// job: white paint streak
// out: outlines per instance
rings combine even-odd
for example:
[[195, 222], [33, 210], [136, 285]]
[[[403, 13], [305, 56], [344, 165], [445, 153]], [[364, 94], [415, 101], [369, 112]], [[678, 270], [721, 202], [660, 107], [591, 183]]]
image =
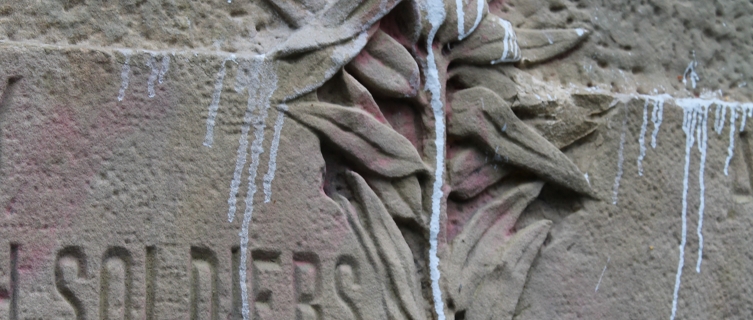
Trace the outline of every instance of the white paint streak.
[[519, 61], [521, 57], [516, 35], [510, 22], [501, 18], [498, 18], [497, 22], [502, 26], [505, 32], [503, 40], [503, 51], [502, 56], [498, 59], [491, 61], [492, 65], [503, 62], [514, 62]]
[[274, 127], [274, 132], [272, 144], [270, 150], [270, 156], [268, 164], [268, 169], [263, 179], [263, 188], [265, 196], [265, 204], [271, 201], [272, 192], [271, 188], [275, 175], [277, 162], [276, 159], [280, 141], [282, 128], [284, 124], [285, 113], [288, 109], [287, 105], [282, 104], [278, 106], [278, 112]]
[[624, 146], [626, 138], [627, 124], [628, 114], [626, 105], [623, 109], [625, 110], [624, 115], [620, 137], [620, 142], [618, 152], [618, 168], [617, 172], [613, 186], [613, 192], [612, 201], [613, 205], [616, 205], [618, 200], [618, 195], [620, 183], [621, 178], [623, 174], [623, 170], [624, 156], [623, 154], [624, 150]]
[[645, 136], [647, 130], [648, 120], [648, 106], [650, 100], [646, 99], [644, 104], [643, 111], [643, 116], [641, 130], [639, 136], [639, 156], [637, 162], [638, 172], [639, 176], [643, 176], [643, 169], [642, 162], [644, 158], [646, 153]]
[[663, 118], [663, 111], [664, 99], [665, 98], [661, 97], [654, 100], [653, 104], [652, 115], [652, 121], [654, 125], [654, 129], [652, 135], [651, 145], [655, 150], [657, 143], [657, 137]]
[[206, 133], [203, 145], [211, 148], [213, 143], [213, 131], [219, 106], [224, 79], [226, 72], [226, 61], [235, 61], [235, 57], [231, 56], [223, 61], [216, 77], [214, 90], [210, 104], [208, 108], [208, 115], [206, 123]]
[[121, 86], [119, 90], [118, 101], [122, 101], [125, 96], [125, 92], [128, 87], [129, 83], [130, 71], [130, 52], [123, 52], [125, 59], [121, 72]]
[[147, 81], [148, 97], [153, 98], [156, 94], [154, 87], [156, 81], [157, 81], [159, 74], [159, 68], [157, 64], [156, 56], [152, 52], [145, 62], [150, 69], [150, 74]]
[[[477, 7], [477, 11], [475, 19], [474, 24], [468, 31], [469, 32], [464, 32], [464, 11], [461, 11], [461, 9], [458, 9], [458, 35], [459, 33], [458, 39], [459, 41], [464, 39], [475, 31], [475, 30], [479, 25], [482, 19], [483, 15], [484, 5], [486, 1], [484, 0], [476, 0]], [[462, 8], [462, 0], [456, 0], [456, 4], [458, 4], [458, 8]]]
[[444, 143], [445, 129], [445, 113], [441, 95], [442, 90], [432, 44], [439, 28], [445, 19], [444, 5], [442, 0], [427, 0], [427, 18], [432, 27], [427, 38], [427, 53], [426, 88], [431, 94], [431, 104], [435, 120], [435, 142], [436, 150], [435, 179], [433, 183], [432, 204], [432, 212], [430, 220], [430, 240], [429, 261], [431, 284], [435, 311], [439, 320], [445, 320], [444, 306], [440, 284], [439, 258], [437, 254], [438, 246], [438, 236], [440, 227], [441, 201], [443, 197], [443, 175], [445, 167], [445, 147]]
[[170, 56], [166, 54], [162, 57], [161, 66], [161, 68], [159, 72], [159, 76], [158, 83], [162, 84], [164, 80], [164, 78], [169, 69], [170, 60]]
[[266, 122], [270, 105], [270, 99], [277, 87], [277, 76], [274, 69], [274, 64], [270, 61], [266, 61], [264, 55], [259, 58], [252, 61], [252, 68], [259, 80], [250, 82], [249, 91], [249, 106], [253, 105], [256, 107], [248, 109], [255, 109], [258, 113], [251, 116], [250, 124], [254, 126], [254, 139], [250, 148], [251, 154], [251, 163], [248, 170], [248, 187], [245, 202], [245, 209], [240, 234], [240, 247], [241, 254], [239, 271], [241, 291], [242, 307], [243, 320], [249, 319], [248, 291], [246, 279], [246, 269], [248, 245], [249, 237], [248, 233], [254, 207], [253, 199], [257, 189], [255, 181], [260, 160], [260, 155], [264, 152], [263, 145]]
[[457, 23], [458, 35], [458, 40], [462, 40], [465, 36], [464, 23], [465, 25], [464, 14], [464, 9], [463, 0], [455, 0], [456, 8]]
[[606, 270], [611, 258], [609, 256], [608, 259], [603, 269], [596, 286], [595, 288], [595, 292], [598, 292], [598, 289], [599, 287]]
[[[729, 140], [728, 151], [728, 155], [725, 162], [724, 170], [724, 174], [728, 177], [728, 171], [729, 165], [734, 154], [734, 148], [735, 126], [737, 111], [733, 108], [731, 109], [730, 120]], [[745, 117], [745, 112], [743, 109], [743, 113], [742, 117], [744, 121]]]
[[681, 217], [682, 221], [681, 240], [679, 248], [679, 260], [676, 274], [675, 285], [673, 294], [672, 311], [670, 320], [674, 320], [677, 310], [677, 305], [681, 281], [682, 271], [684, 264], [684, 253], [687, 240], [687, 204], [688, 182], [690, 159], [690, 153], [695, 140], [694, 131], [696, 127], [696, 108], [692, 106], [688, 108], [683, 108], [683, 124], [682, 128], [686, 135], [685, 156], [684, 177], [683, 182], [682, 205], [682, 212]]

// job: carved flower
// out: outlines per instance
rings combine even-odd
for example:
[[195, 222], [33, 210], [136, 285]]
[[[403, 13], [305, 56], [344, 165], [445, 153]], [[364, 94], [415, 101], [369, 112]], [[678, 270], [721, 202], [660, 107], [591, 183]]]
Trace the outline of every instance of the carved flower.
[[[374, 299], [370, 318], [385, 314], [390, 318], [427, 319], [428, 292], [420, 290], [429, 282], [425, 258], [433, 176], [431, 168], [437, 148], [433, 145], [435, 120], [430, 103], [432, 96], [426, 89], [428, 53], [424, 45], [432, 27], [422, 23], [426, 5], [419, 1], [363, 1], [350, 12], [326, 10], [301, 28], [274, 53], [275, 60], [289, 61], [290, 69], [282, 69], [280, 79], [306, 73], [313, 76], [289, 80], [296, 85], [283, 84], [277, 99], [288, 104], [288, 115], [316, 132], [322, 140], [326, 169], [324, 191], [340, 205], [375, 272], [387, 281]], [[441, 98], [446, 114], [446, 169], [444, 219], [457, 220], [458, 224], [447, 223], [440, 249], [443, 286], [449, 318], [484, 319], [511, 318], [528, 271], [552, 223], [544, 220], [515, 231], [517, 218], [540, 191], [546, 181], [582, 194], [592, 194], [589, 184], [577, 167], [558, 149], [573, 141], [549, 142], [542, 133], [519, 118], [515, 113], [536, 114], [541, 111], [519, 100], [516, 82], [509, 76], [517, 66], [543, 62], [572, 48], [584, 38], [584, 30], [515, 30], [510, 23], [491, 12], [484, 0], [445, 1], [446, 18], [436, 34], [432, 45], [441, 86]], [[594, 129], [587, 125], [574, 129], [581, 137]], [[304, 21], [306, 14], [291, 12], [288, 19]], [[304, 66], [305, 72], [293, 70], [293, 66]], [[315, 80], [322, 73], [327, 81]]]

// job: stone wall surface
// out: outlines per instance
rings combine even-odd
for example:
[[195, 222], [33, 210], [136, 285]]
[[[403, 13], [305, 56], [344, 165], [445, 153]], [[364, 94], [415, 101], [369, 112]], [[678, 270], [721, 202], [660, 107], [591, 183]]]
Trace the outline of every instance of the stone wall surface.
[[41, 0], [0, 3], [0, 319], [753, 319], [750, 288], [753, 284], [753, 142], [749, 136], [753, 77], [753, 1], [448, 0], [270, 0], [256, 1], [120, 0]]

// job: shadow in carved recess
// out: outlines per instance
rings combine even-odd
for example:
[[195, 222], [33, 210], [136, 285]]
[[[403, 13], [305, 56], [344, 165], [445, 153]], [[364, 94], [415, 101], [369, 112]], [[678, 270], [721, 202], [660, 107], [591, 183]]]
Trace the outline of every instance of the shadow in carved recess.
[[[18, 84], [22, 78], [21, 76], [13, 76], [8, 78], [4, 86], [0, 92], [0, 169], [3, 165], [4, 152], [4, 148], [3, 141], [5, 137], [4, 128], [5, 119], [11, 104], [11, 99], [15, 91]], [[2, 181], [0, 181], [0, 185], [2, 185]]]

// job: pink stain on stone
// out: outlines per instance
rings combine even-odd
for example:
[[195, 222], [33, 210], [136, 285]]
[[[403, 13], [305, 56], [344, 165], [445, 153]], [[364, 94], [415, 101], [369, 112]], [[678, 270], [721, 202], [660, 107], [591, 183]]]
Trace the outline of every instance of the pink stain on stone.
[[[81, 213], [87, 210], [93, 189], [92, 183], [106, 162], [118, 160], [113, 158], [120, 143], [139, 130], [148, 130], [151, 122], [165, 117], [168, 103], [159, 97], [161, 93], [148, 103], [134, 98], [121, 102], [110, 101], [100, 105], [75, 106], [58, 104], [53, 101], [30, 101], [18, 98], [6, 115], [6, 120], [3, 124], [3, 172], [5, 179], [3, 187], [10, 198], [0, 205], [5, 211], [5, 219], [0, 219], [4, 225], [23, 232], [25, 236], [36, 240], [32, 243], [21, 243], [20, 272], [37, 273], [36, 268], [55, 256], [54, 252], [59, 246], [56, 239], [73, 227]], [[14, 96], [25, 97], [25, 86], [22, 82]], [[25, 115], [25, 119], [16, 119], [19, 115]]]

